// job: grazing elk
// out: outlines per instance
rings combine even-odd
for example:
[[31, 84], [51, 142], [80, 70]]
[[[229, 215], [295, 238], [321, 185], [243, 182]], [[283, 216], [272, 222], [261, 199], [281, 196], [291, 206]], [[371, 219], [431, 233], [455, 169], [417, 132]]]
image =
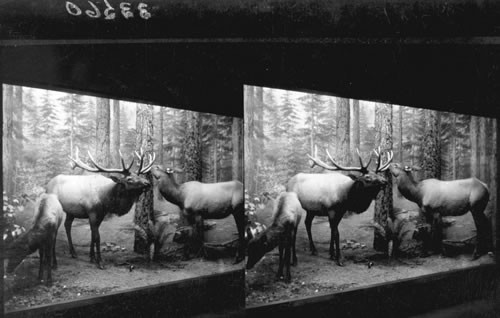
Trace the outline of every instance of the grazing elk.
[[280, 194], [277, 200], [277, 204], [274, 211], [272, 224], [267, 229], [260, 233], [255, 237], [251, 239], [248, 245], [248, 258], [246, 268], [250, 269], [268, 252], [279, 246], [279, 267], [277, 277], [279, 280], [283, 275], [283, 267], [286, 266], [286, 272], [285, 281], [289, 283], [291, 279], [290, 268], [290, 262], [293, 257], [292, 265], [297, 265], [296, 246], [296, 242], [297, 228], [304, 212], [295, 192], [285, 192]]
[[38, 250], [40, 258], [39, 263], [39, 273], [38, 278], [42, 283], [44, 280], [44, 271], [46, 274], [46, 285], [52, 284], [52, 268], [57, 269], [57, 264], [55, 250], [57, 232], [62, 221], [63, 215], [62, 207], [56, 195], [48, 194], [43, 194], [34, 215], [33, 224], [32, 228], [20, 236], [9, 245], [6, 250], [6, 257], [8, 260], [7, 273], [12, 273], [15, 269], [23, 260], [28, 255]]
[[[69, 157], [74, 163], [73, 168], [78, 167], [91, 172], [117, 173], [121, 176], [85, 175], [58, 175], [50, 180], [46, 188], [47, 193], [56, 195], [66, 215], [65, 226], [70, 252], [73, 258], [77, 257], [72, 241], [71, 232], [71, 225], [75, 218], [89, 219], [91, 231], [90, 260], [96, 263], [98, 268], [104, 269], [101, 257], [99, 227], [106, 214], [114, 214], [121, 216], [128, 213], [143, 191], [150, 186], [150, 182], [141, 175], [149, 171], [155, 159], [155, 155], [149, 155], [149, 163], [144, 166], [144, 153], [136, 154], [140, 159], [138, 173], [130, 172], [134, 159], [127, 168], [120, 152], [122, 168], [104, 168], [95, 162], [90, 153], [88, 154], [94, 168], [79, 160], [77, 147], [75, 158]], [[97, 253], [93, 252], [96, 247]]]
[[310, 244], [310, 249], [313, 255], [317, 254], [313, 241], [311, 231], [312, 222], [315, 216], [328, 216], [331, 231], [330, 250], [330, 259], [336, 259], [338, 265], [343, 266], [341, 258], [338, 225], [346, 211], [361, 213], [365, 211], [377, 194], [388, 181], [376, 173], [387, 170], [392, 159], [393, 155], [392, 151], [387, 153], [388, 159], [382, 166], [380, 154], [375, 151], [378, 157], [376, 171], [372, 172], [368, 170], [371, 158], [365, 166], [358, 151], [360, 167], [344, 167], [336, 163], [326, 150], [329, 159], [333, 166], [331, 166], [317, 158], [308, 155], [312, 162], [312, 166], [317, 165], [327, 170], [354, 171], [361, 172], [361, 176], [347, 175], [336, 172], [323, 174], [313, 173], [299, 173], [290, 179], [287, 186], [287, 191], [296, 192], [302, 206], [306, 212], [305, 224]]
[[444, 216], [459, 216], [471, 211], [475, 224], [477, 232], [477, 242], [475, 250], [473, 254], [473, 260], [485, 254], [491, 249], [492, 243], [492, 238], [490, 224], [484, 212], [489, 200], [489, 191], [486, 185], [476, 178], [472, 178], [449, 181], [443, 181], [432, 178], [416, 182], [412, 174], [412, 167], [406, 166], [396, 163], [390, 165], [390, 170], [397, 183], [398, 189], [403, 196], [409, 200], [416, 203], [420, 208], [428, 223], [431, 224], [433, 245], [438, 251], [442, 251], [442, 222], [441, 218]]
[[239, 239], [239, 247], [236, 258], [235, 263], [238, 263], [244, 260], [245, 240], [244, 188], [242, 183], [238, 181], [233, 181], [214, 183], [203, 183], [196, 181], [191, 181], [180, 184], [177, 183], [174, 177], [174, 170], [169, 168], [164, 169], [162, 166], [156, 165], [151, 168], [152, 175], [158, 180], [158, 189], [162, 196], [168, 201], [175, 204], [180, 208], [190, 224], [195, 224], [195, 233], [202, 242], [203, 238], [203, 219], [222, 219], [232, 214], [235, 220]]

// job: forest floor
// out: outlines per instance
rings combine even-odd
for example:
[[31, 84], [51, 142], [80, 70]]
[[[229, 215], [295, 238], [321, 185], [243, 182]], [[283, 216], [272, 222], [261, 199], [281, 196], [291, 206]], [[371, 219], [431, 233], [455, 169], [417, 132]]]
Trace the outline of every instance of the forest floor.
[[[344, 267], [339, 267], [334, 261], [329, 259], [330, 228], [326, 217], [315, 217], [312, 226], [312, 234], [318, 253], [317, 257], [311, 255], [306, 231], [302, 221], [299, 226], [296, 245], [298, 262], [297, 266], [291, 268], [292, 281], [288, 284], [276, 278], [279, 254], [277, 248], [269, 253], [252, 269], [246, 271], [246, 305], [251, 306], [308, 296], [317, 296], [322, 294], [397, 280], [484, 264], [494, 263], [494, 258], [487, 254], [475, 261], [471, 260], [471, 252], [464, 253], [448, 257], [437, 255], [410, 258], [390, 259], [373, 249], [373, 229], [359, 226], [373, 219], [374, 203], [363, 214], [354, 214], [344, 218], [340, 223], [339, 227], [341, 246], [348, 241], [360, 243], [356, 249], [346, 248], [341, 250], [344, 261]], [[472, 218], [469, 213], [464, 216], [454, 218], [455, 222], [453, 226], [456, 231], [448, 230], [448, 237], [464, 235], [469, 235], [474, 229]], [[403, 209], [418, 211], [418, 207], [408, 201], [395, 198], [395, 205]], [[271, 222], [270, 215], [260, 215], [260, 221], [267, 225]], [[374, 263], [369, 268], [368, 263]]]
[[[134, 234], [133, 211], [121, 217], [111, 217], [103, 222], [100, 227], [101, 246], [105, 269], [101, 270], [89, 261], [90, 235], [90, 228], [87, 219], [79, 220], [75, 219], [72, 229], [73, 242], [78, 255], [74, 260], [69, 254], [64, 225], [62, 224], [58, 232], [56, 250], [58, 269], [53, 272], [53, 284], [49, 288], [37, 281], [39, 259], [38, 252], [31, 254], [17, 268], [14, 275], [4, 276], [5, 307], [7, 311], [35, 306], [55, 303], [63, 301], [80, 299], [84, 297], [102, 295], [110, 292], [123, 291], [133, 288], [141, 287], [240, 269], [244, 266], [244, 262], [233, 265], [234, 257], [229, 257], [216, 260], [208, 260], [201, 258], [193, 258], [189, 260], [175, 260], [148, 262], [146, 255], [141, 255], [133, 252]], [[217, 220], [215, 228], [208, 233], [209, 242], [218, 242], [222, 239], [224, 243], [228, 236], [237, 237], [234, 219], [230, 217], [223, 220]], [[175, 230], [176, 213], [171, 213], [172, 223], [168, 230]], [[162, 209], [162, 203], [155, 202], [155, 209]], [[19, 217], [28, 220], [32, 217], [24, 215]], [[33, 212], [24, 210], [24, 214]]]

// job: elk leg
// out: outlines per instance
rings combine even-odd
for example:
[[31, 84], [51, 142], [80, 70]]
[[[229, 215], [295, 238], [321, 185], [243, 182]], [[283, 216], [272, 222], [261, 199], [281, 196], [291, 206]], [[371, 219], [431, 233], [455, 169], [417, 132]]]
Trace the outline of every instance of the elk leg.
[[57, 234], [57, 230], [56, 228], [54, 235], [53, 233], [52, 244], [52, 255], [51, 253], [52, 259], [52, 269], [57, 269], [57, 265], [56, 252], [56, 242]]
[[77, 255], [72, 242], [71, 229], [72, 223], [75, 217], [69, 214], [66, 214], [66, 218], [64, 224], [68, 242], [69, 246], [69, 251], [72, 257], [73, 258], [77, 258]]
[[472, 260], [476, 260], [481, 256], [487, 253], [490, 248], [491, 250], [492, 244], [491, 239], [492, 241], [491, 228], [489, 222], [484, 213], [480, 212], [473, 212], [473, 218], [475, 223], [477, 236], [475, 249], [473, 253]]
[[44, 243], [45, 253], [45, 270], [47, 274], [46, 285], [48, 286], [52, 284], [52, 268], [53, 262], [52, 264], [53, 257], [52, 253], [53, 249], [52, 250], [53, 242], [53, 236], [49, 234], [48, 241]]
[[285, 244], [285, 253], [284, 258], [286, 269], [285, 282], [289, 283], [291, 280], [290, 266], [291, 260], [291, 245], [293, 240], [292, 237], [292, 230], [294, 229], [287, 229], [287, 232], [284, 244]]
[[333, 257], [332, 252], [333, 254], [333, 244], [335, 244], [335, 246], [336, 262], [338, 266], [344, 266], [341, 255], [340, 248], [340, 244], [339, 240], [340, 238], [338, 229], [338, 225], [343, 215], [343, 213], [334, 213], [333, 218], [329, 216], [330, 225], [331, 229], [331, 240], [330, 245], [331, 253], [331, 257]]
[[241, 211], [241, 213], [237, 213], [233, 214], [235, 221], [237, 227], [239, 240], [238, 249], [236, 257], [234, 264], [236, 264], [244, 260], [245, 256], [246, 243], [245, 238], [245, 220], [244, 211]]
[[292, 230], [293, 230], [292, 239], [292, 243], [291, 241], [292, 246], [292, 250], [293, 256], [292, 266], [296, 266], [298, 262], [297, 260], [296, 251], [296, 244], [297, 228], [295, 225]]
[[280, 279], [283, 275], [283, 267], [284, 263], [283, 259], [284, 245], [283, 238], [280, 238], [279, 247], [279, 266], [277, 274], [277, 279]]
[[38, 279], [41, 283], [43, 281], [43, 277], [44, 255], [44, 247], [42, 244], [39, 248], [39, 268]]
[[317, 251], [315, 247], [313, 242], [311, 230], [312, 222], [314, 218], [314, 215], [311, 213], [307, 212], [305, 220], [305, 225], [309, 241], [310, 249], [312, 255], [317, 255]]
[[443, 236], [442, 219], [441, 215], [437, 212], [436, 212], [432, 214], [433, 242], [433, 247], [434, 251], [438, 254], [442, 252], [442, 240]]
[[[91, 214], [93, 215], [89, 215], [89, 219], [91, 230], [91, 239], [90, 256], [90, 260], [91, 262], [95, 262], [98, 268], [103, 269], [105, 268], [102, 264], [101, 254], [100, 247], [100, 241], [99, 226], [102, 220], [98, 220], [96, 216], [97, 215]], [[94, 246], [96, 250], [94, 253]]]

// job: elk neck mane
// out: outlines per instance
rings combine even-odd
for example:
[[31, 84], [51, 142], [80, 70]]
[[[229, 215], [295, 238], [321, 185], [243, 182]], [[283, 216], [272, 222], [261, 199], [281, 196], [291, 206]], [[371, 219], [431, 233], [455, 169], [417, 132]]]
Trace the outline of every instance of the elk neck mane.
[[164, 172], [162, 178], [160, 178], [158, 186], [160, 194], [168, 201], [178, 206], [182, 209], [184, 208], [184, 204], [183, 195], [181, 188], [182, 184], [180, 185], [177, 183], [173, 175], [168, 173]]
[[409, 200], [419, 204], [421, 203], [421, 195], [419, 186], [420, 182], [417, 182], [411, 172], [409, 173], [403, 172], [401, 177], [398, 178], [398, 189], [401, 193], [405, 197]]

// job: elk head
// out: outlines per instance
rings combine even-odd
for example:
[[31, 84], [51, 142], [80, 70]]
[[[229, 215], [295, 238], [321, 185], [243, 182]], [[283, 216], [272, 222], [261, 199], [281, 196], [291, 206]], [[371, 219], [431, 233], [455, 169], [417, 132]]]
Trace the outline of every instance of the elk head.
[[395, 178], [398, 183], [398, 185], [400, 180], [404, 178], [408, 178], [413, 181], [414, 181], [413, 174], [412, 176], [412, 171], [417, 171], [421, 169], [417, 167], [403, 166], [402, 164], [398, 163], [391, 163], [389, 167], [391, 173]]
[[119, 184], [126, 190], [142, 190], [151, 186], [150, 182], [142, 175], [150, 171], [155, 160], [155, 154], [151, 155], [151, 154], [148, 155], [149, 163], [144, 166], [144, 160], [145, 154], [141, 147], [140, 154], [136, 151], [135, 154], [140, 161], [137, 173], [130, 171], [134, 162], [134, 157], [128, 167], [127, 167], [120, 150], [119, 151], [122, 167], [123, 168], [105, 168], [97, 163], [89, 152], [88, 153], [89, 158], [94, 167], [92, 167], [80, 160], [78, 153], [78, 147], [76, 147], [75, 158], [69, 157], [73, 162], [73, 169], [78, 167], [87, 171], [94, 172], [116, 173], [120, 176], [109, 176], [110, 179]]

